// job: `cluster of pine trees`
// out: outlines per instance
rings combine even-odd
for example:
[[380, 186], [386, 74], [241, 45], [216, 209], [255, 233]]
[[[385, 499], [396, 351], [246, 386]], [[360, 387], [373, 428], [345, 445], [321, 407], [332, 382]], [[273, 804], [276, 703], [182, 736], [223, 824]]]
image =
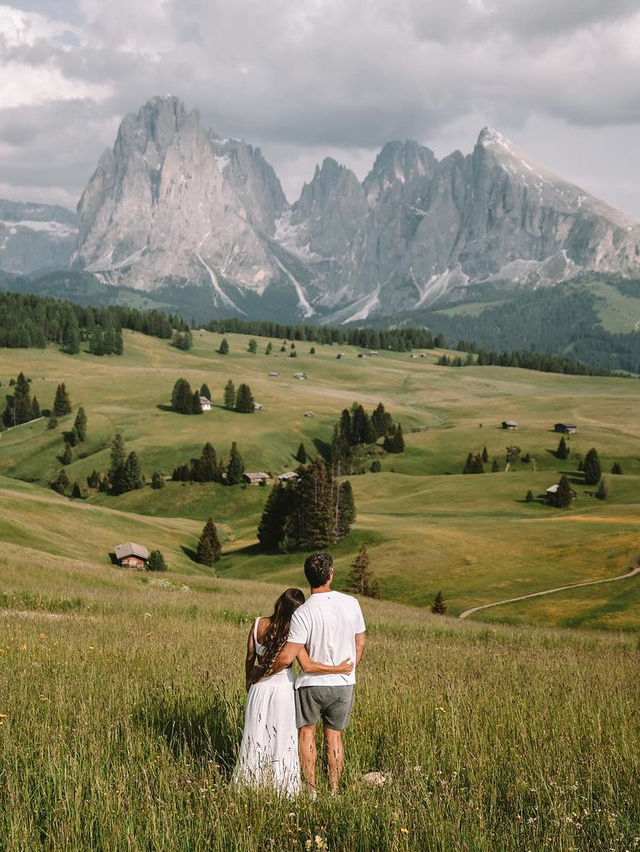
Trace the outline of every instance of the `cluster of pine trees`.
[[202, 414], [203, 412], [200, 397], [205, 397], [210, 400], [210, 392], [208, 387], [205, 383], [199, 388], [192, 390], [189, 381], [184, 378], [179, 378], [174, 385], [171, 396], [171, 406], [174, 411], [184, 414]]
[[215, 448], [208, 441], [203, 447], [200, 457], [178, 466], [174, 469], [171, 477], [173, 481], [217, 482], [232, 485], [237, 484], [241, 481], [245, 468], [244, 463], [236, 442], [232, 442], [227, 464], [223, 463], [222, 459], [218, 459]]
[[398, 453], [404, 450], [404, 441], [401, 424], [395, 425], [392, 418], [381, 401], [370, 416], [360, 403], [354, 402], [350, 410], [345, 408], [333, 430], [331, 460], [334, 467], [339, 467], [342, 472], [348, 473], [352, 472], [358, 446], [374, 444], [380, 437], [384, 438], [383, 447], [387, 452]]
[[127, 328], [164, 339], [171, 339], [174, 329], [183, 333], [190, 331], [188, 324], [176, 315], [166, 315], [158, 310], [143, 311], [122, 305], [103, 307], [80, 306], [67, 301], [27, 294], [0, 292], [0, 347], [15, 348], [43, 348], [49, 343], [56, 343], [71, 355], [79, 352], [82, 343], [86, 341], [88, 350], [96, 355], [121, 354], [123, 349], [122, 338], [122, 329]]
[[267, 499], [258, 528], [258, 538], [264, 550], [285, 552], [295, 550], [308, 550], [325, 548], [340, 540], [347, 535], [355, 518], [355, 505], [349, 480], [339, 480], [320, 458], [306, 466], [302, 465], [297, 469], [298, 478], [275, 484]]
[[233, 382], [230, 378], [224, 388], [223, 397], [223, 403], [225, 408], [241, 413], [253, 413], [255, 410], [255, 401], [249, 385], [245, 383], [241, 383], [236, 390]]
[[31, 397], [30, 380], [25, 377], [24, 373], [20, 372], [18, 379], [10, 379], [9, 386], [13, 388], [12, 394], [6, 394], [6, 406], [0, 421], [0, 430], [29, 422], [41, 416], [40, 406], [36, 397]]
[[87, 479], [87, 484], [90, 489], [96, 489], [102, 492], [117, 495], [141, 488], [145, 481], [138, 456], [134, 451], [127, 453], [124, 440], [121, 434], [117, 433], [112, 440], [111, 447], [110, 467], [107, 473], [103, 474], [94, 469]]
[[[443, 335], [433, 335], [429, 330], [422, 328], [377, 329], [367, 328], [347, 329], [329, 326], [315, 326], [307, 324], [283, 324], [266, 321], [252, 321], [233, 318], [212, 320], [205, 326], [208, 330], [219, 333], [233, 333], [262, 336], [278, 339], [317, 342], [321, 344], [347, 344], [376, 350], [409, 351], [414, 348], [429, 348], [446, 346]], [[221, 346], [220, 353], [226, 355]], [[228, 352], [228, 344], [225, 338], [226, 348]]]

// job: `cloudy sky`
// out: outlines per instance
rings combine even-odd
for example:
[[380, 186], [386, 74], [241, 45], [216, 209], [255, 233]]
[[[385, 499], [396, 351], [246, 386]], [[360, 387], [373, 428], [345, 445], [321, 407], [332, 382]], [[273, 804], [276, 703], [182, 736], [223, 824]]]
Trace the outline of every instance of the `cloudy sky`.
[[275, 168], [291, 201], [318, 161], [330, 154], [364, 177], [380, 147], [388, 140], [411, 138], [431, 147], [440, 158], [456, 148], [468, 154], [484, 124], [498, 128], [539, 162], [640, 219], [640, 2], [634, 0], [145, 0], [16, 0], [0, 9], [0, 198], [54, 202], [74, 206], [104, 147], [112, 146], [120, 119], [155, 94], [173, 93], [200, 110], [205, 123], [222, 135], [239, 136], [260, 147]]

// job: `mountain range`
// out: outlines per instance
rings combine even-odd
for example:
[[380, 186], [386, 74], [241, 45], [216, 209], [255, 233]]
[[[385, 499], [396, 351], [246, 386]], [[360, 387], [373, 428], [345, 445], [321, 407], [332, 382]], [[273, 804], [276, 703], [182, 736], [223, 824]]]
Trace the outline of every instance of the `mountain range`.
[[278, 178], [258, 149], [238, 139], [224, 138], [204, 127], [197, 111], [190, 111], [174, 96], [153, 97], [136, 113], [123, 118], [113, 148], [105, 150], [78, 204], [77, 216], [58, 207], [0, 204], [0, 269], [19, 272], [66, 267], [94, 274], [103, 284], [125, 286], [152, 293], [206, 288], [212, 314], [346, 323], [402, 315], [427, 308], [445, 295], [468, 298], [477, 284], [495, 283], [530, 288], [563, 281], [585, 271], [638, 278], [640, 270], [640, 225], [630, 217], [554, 174], [527, 156], [496, 130], [484, 127], [470, 156], [457, 151], [439, 161], [428, 148], [411, 141], [386, 143], [364, 181], [331, 158], [324, 159], [293, 205], [288, 204]]

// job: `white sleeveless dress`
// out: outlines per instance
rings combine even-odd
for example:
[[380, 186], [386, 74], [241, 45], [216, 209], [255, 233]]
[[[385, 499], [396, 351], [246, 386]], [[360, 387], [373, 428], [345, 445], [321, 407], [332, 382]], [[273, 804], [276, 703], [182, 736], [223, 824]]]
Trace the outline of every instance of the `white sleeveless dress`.
[[[269, 787], [282, 794], [293, 796], [300, 792], [300, 769], [298, 751], [298, 740], [295, 716], [294, 678], [290, 667], [251, 685], [247, 697], [243, 735], [233, 776], [233, 783]], [[254, 643], [257, 657], [263, 656], [266, 648], [258, 642], [257, 633], [259, 618], [255, 620], [253, 631]]]

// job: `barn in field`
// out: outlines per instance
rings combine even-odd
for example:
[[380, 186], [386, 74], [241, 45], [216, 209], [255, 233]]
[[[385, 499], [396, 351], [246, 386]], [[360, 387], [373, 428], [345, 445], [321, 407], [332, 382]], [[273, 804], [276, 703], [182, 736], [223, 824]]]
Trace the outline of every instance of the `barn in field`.
[[554, 424], [554, 431], [565, 434], [577, 434], [577, 425], [569, 423], [562, 422]]

